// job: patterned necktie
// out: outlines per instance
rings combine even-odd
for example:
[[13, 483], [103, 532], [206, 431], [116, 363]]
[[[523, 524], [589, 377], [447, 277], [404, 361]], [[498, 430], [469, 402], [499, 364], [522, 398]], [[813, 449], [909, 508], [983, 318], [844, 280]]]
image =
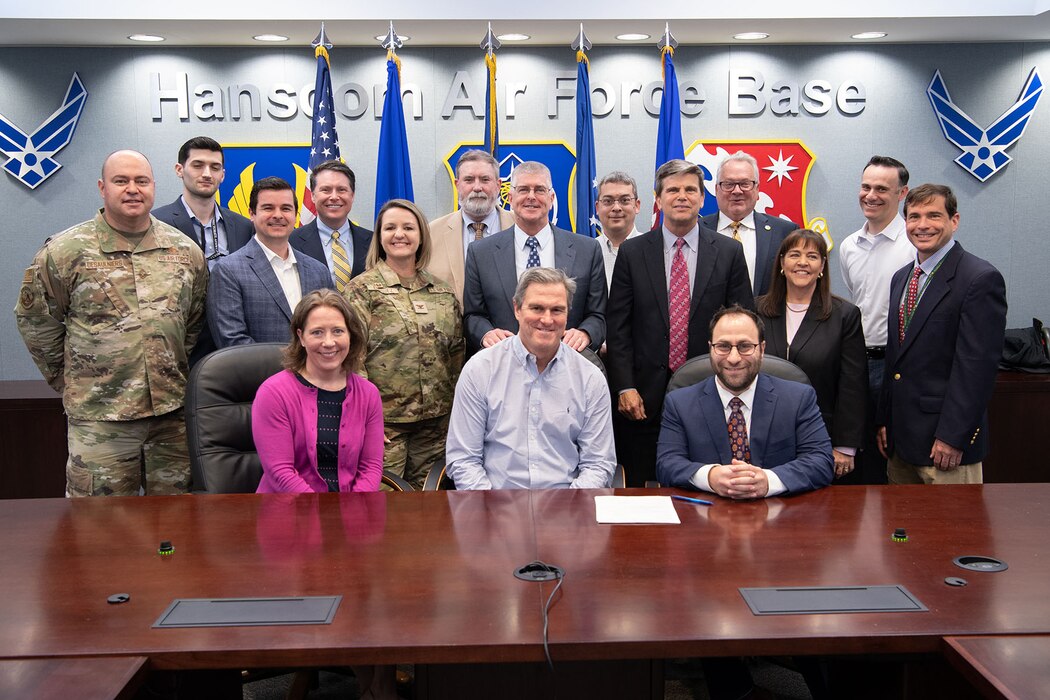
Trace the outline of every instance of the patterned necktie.
[[903, 344], [906, 328], [910, 321], [916, 307], [919, 289], [919, 279], [922, 273], [921, 267], [916, 266], [908, 284], [905, 298], [901, 305], [899, 313], [899, 342]]
[[740, 227], [742, 226], [741, 222], [735, 221], [731, 222], [730, 226], [732, 230], [732, 235], [733, 239], [737, 241], [741, 241], [740, 231]]
[[685, 242], [681, 237], [675, 241], [676, 250], [672, 259], [669, 294], [669, 310], [670, 330], [668, 366], [673, 373], [687, 360], [688, 340], [689, 290], [687, 264], [682, 250]]
[[729, 403], [731, 411], [727, 425], [732, 457], [750, 464], [751, 456], [745, 418], [741, 410], [743, 403], [739, 397], [733, 397]]
[[473, 222], [468, 225], [474, 231], [474, 240], [479, 241], [483, 239], [487, 226], [484, 222]]
[[526, 269], [540, 266], [540, 260], [538, 254], [539, 246], [538, 242], [534, 236], [528, 236], [526, 240], [526, 245], [530, 248], [526, 265]]
[[343, 292], [346, 286], [350, 281], [352, 273], [352, 268], [350, 264], [345, 250], [339, 242], [340, 233], [334, 230], [331, 235], [333, 269], [336, 286], [339, 292]]

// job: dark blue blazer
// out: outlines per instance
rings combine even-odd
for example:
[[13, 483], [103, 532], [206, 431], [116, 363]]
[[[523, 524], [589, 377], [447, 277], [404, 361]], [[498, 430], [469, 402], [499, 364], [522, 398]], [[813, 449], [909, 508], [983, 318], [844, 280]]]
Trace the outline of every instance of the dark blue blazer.
[[[276, 276], [259, 243], [254, 240], [240, 250], [224, 258], [213, 268], [209, 281], [207, 304], [207, 314], [213, 337], [219, 348], [242, 344], [269, 342], [287, 342], [290, 338], [290, 324], [292, 311]], [[296, 255], [302, 294], [322, 288], [333, 288], [332, 279], [327, 267], [306, 255]]]
[[[231, 254], [243, 247], [254, 236], [254, 227], [249, 219], [226, 208], [219, 206], [220, 215], [223, 219], [226, 233], [228, 250]], [[158, 219], [176, 228], [203, 248], [199, 235], [188, 215], [180, 196], [171, 204], [153, 210], [152, 215]], [[191, 367], [200, 359], [216, 349], [206, 318], [197, 342], [190, 354], [189, 362]]]
[[1003, 349], [1007, 309], [1005, 283], [1002, 274], [988, 262], [969, 253], [956, 240], [920, 298], [902, 344], [899, 340], [899, 307], [913, 264], [903, 267], [892, 277], [884, 381], [876, 419], [878, 425], [887, 427], [888, 449], [909, 464], [928, 465], [935, 438], [963, 451], [962, 464], [971, 464], [984, 460], [988, 447], [987, 411]]
[[[815, 390], [808, 386], [759, 373], [751, 419], [749, 440], [752, 465], [772, 470], [781, 480], [790, 494], [826, 487], [833, 479], [832, 445], [818, 407]], [[729, 464], [732, 458], [724, 409], [713, 376], [697, 384], [673, 391], [666, 396], [658, 446], [656, 472], [658, 480], [664, 485], [696, 489], [689, 481], [697, 470], [708, 464]]]
[[[799, 227], [789, 220], [771, 216], [755, 211], [754, 216], [756, 231], [756, 248], [755, 275], [753, 283], [753, 293], [756, 297], [767, 293], [773, 269], [778, 272], [777, 253], [785, 237]], [[717, 230], [719, 212], [702, 217], [702, 224], [711, 230]]]
[[[491, 329], [499, 328], [518, 333], [518, 323], [514, 315], [512, 300], [517, 283], [513, 227], [468, 245], [465, 263], [464, 284], [464, 323], [469, 351], [474, 352], [481, 348], [481, 338]], [[555, 252], [555, 266], [576, 281], [577, 288], [569, 310], [567, 328], [578, 328], [587, 332], [591, 340], [591, 349], [597, 350], [606, 339], [605, 311], [607, 296], [603, 255], [599, 243], [594, 239], [557, 228], [552, 228]]]
[[[327, 263], [316, 220], [293, 231], [289, 239], [290, 245], [295, 249], [302, 252], [327, 266]], [[365, 271], [365, 263], [368, 251], [373, 235], [373, 231], [365, 229], [350, 222], [350, 231], [353, 244], [352, 278]]]

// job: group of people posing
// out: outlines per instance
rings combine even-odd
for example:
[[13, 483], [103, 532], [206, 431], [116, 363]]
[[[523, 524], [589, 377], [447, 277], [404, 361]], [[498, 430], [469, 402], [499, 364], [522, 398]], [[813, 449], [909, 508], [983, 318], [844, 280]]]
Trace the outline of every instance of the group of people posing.
[[[960, 219], [955, 195], [942, 184], [908, 188], [908, 170], [893, 158], [874, 156], [862, 171], [859, 201], [866, 224], [840, 245], [840, 267], [853, 302], [832, 295], [825, 237], [758, 210], [760, 179], [756, 160], [740, 151], [722, 161], [713, 184], [719, 212], [700, 218], [706, 187], [700, 166], [676, 159], [658, 168], [654, 186], [661, 223], [645, 234], [635, 228], [640, 206], [636, 181], [615, 171], [598, 181], [599, 240], [576, 235], [550, 224], [553, 191], [549, 169], [537, 162], [520, 163], [509, 176], [509, 212], [501, 208], [498, 163], [483, 150], [464, 153], [455, 170], [458, 210], [430, 223], [412, 202], [394, 199], [380, 207], [373, 232], [350, 222], [356, 184], [353, 170], [337, 160], [322, 163], [309, 174], [316, 219], [295, 229], [300, 203], [288, 182], [269, 176], [253, 184], [247, 219], [217, 204], [215, 195], [224, 176], [222, 147], [200, 136], [183, 145], [174, 169], [184, 188], [176, 202], [154, 210], [154, 172], [144, 155], [120, 150], [106, 158], [98, 185], [104, 205], [94, 218], [48, 239], [27, 269], [15, 311], [19, 329], [44, 378], [62, 394], [69, 421], [68, 495], [184, 493], [190, 485], [183, 404], [189, 366], [217, 348], [257, 342], [285, 342], [284, 370], [262, 384], [252, 408], [253, 433], [264, 471], [258, 491], [361, 491], [377, 489], [385, 467], [420, 488], [431, 467], [444, 467], [457, 488], [607, 487], [619, 463], [632, 487], [651, 482], [709, 491], [731, 498], [758, 498], [815, 489], [833, 482], [886, 483], [979, 482], [987, 443], [986, 413], [1006, 325], [1005, 283], [998, 271], [953, 240]], [[765, 354], [789, 360], [804, 371], [808, 386], [762, 372]], [[668, 393], [668, 383], [683, 366], [704, 380]]]

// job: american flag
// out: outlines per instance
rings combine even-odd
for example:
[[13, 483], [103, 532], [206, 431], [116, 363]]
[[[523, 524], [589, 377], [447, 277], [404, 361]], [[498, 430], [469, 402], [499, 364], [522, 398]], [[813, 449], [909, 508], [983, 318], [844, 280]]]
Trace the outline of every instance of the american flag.
[[[326, 161], [341, 158], [338, 137], [336, 130], [328, 49], [333, 46], [328, 42], [322, 25], [321, 31], [314, 42], [317, 68], [313, 99], [311, 145], [308, 167], [308, 174], [319, 164]], [[307, 181], [300, 218], [300, 225], [304, 225], [316, 219], [316, 210]]]

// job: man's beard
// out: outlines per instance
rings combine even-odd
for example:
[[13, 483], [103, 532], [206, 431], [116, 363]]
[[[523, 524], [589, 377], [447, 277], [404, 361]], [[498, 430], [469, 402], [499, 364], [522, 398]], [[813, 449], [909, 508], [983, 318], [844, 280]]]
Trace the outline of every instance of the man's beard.
[[461, 207], [466, 214], [475, 219], [481, 219], [486, 217], [492, 212], [495, 203], [494, 198], [491, 198], [484, 194], [476, 194], [472, 193], [466, 200], [461, 202]]

